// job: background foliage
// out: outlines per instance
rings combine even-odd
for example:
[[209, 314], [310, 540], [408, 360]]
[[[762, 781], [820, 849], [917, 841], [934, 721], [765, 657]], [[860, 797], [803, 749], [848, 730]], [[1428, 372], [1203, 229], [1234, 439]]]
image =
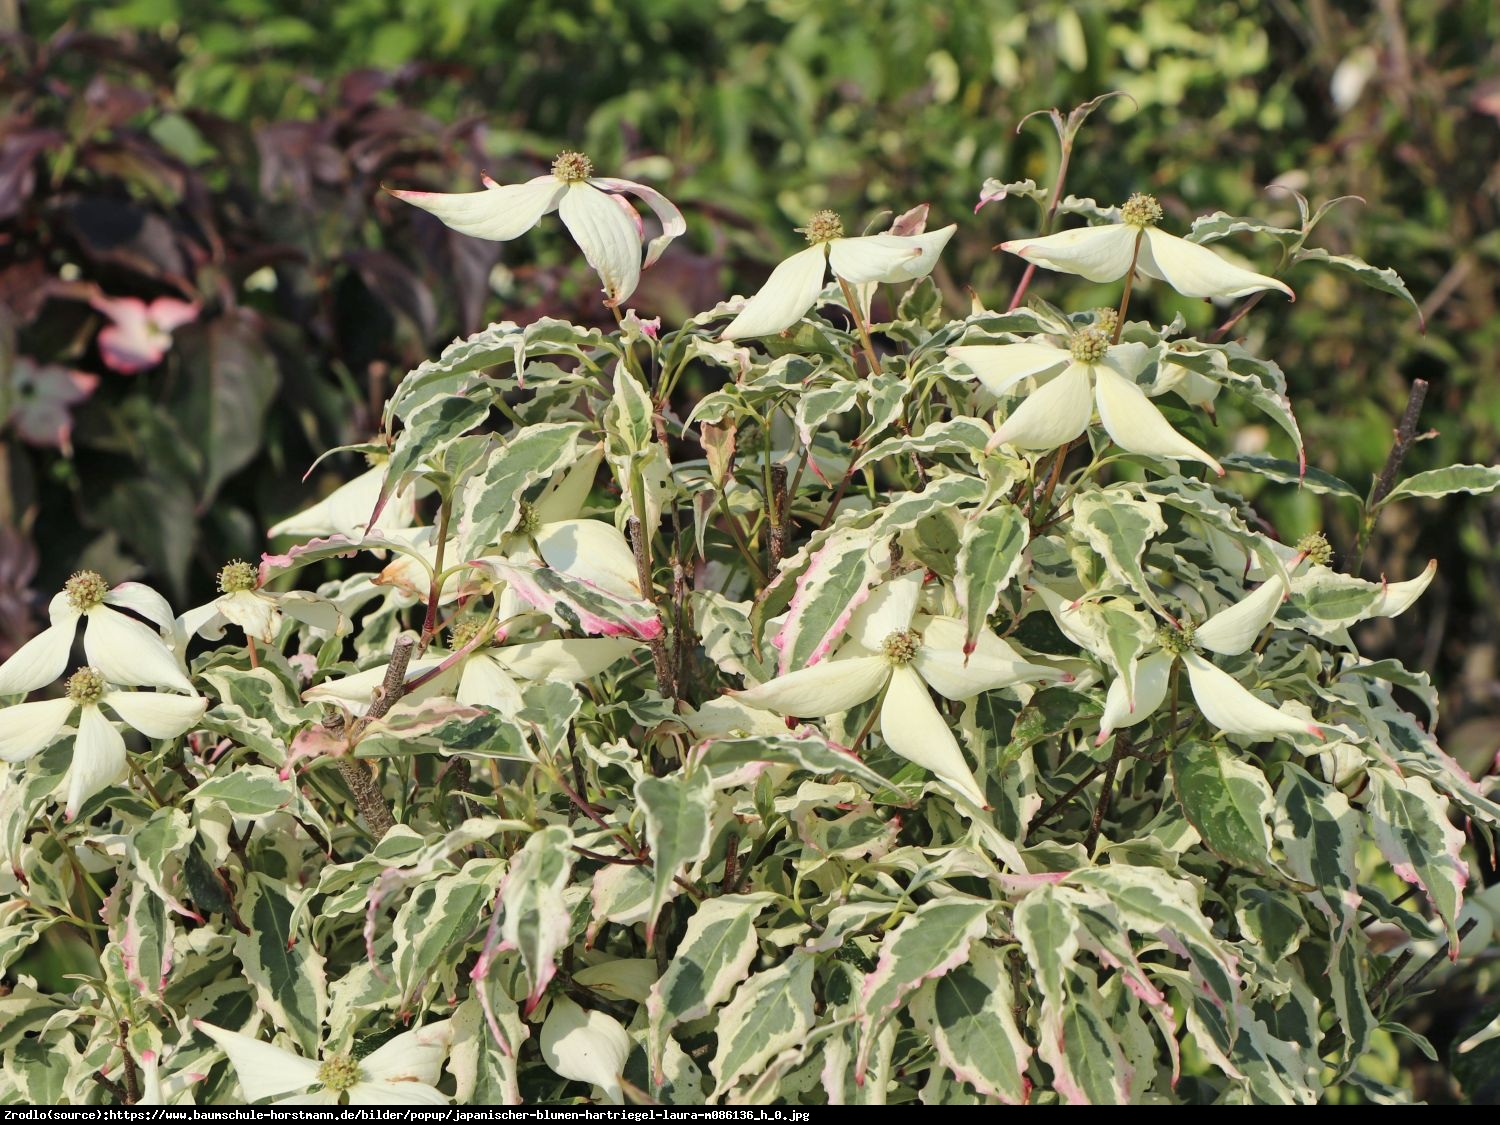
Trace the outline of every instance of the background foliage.
[[[196, 5], [147, 0], [118, 4], [27, 3], [3, 46], [5, 115], [0, 124], [0, 300], [0, 429], [8, 487], [0, 488], [0, 650], [33, 632], [41, 603], [80, 558], [115, 580], [139, 574], [199, 601], [224, 555], [258, 553], [262, 529], [303, 502], [299, 476], [322, 448], [370, 436], [390, 371], [404, 371], [441, 341], [498, 317], [597, 316], [593, 281], [556, 231], [502, 248], [457, 237], [379, 193], [379, 183], [468, 188], [482, 167], [504, 182], [533, 174], [563, 145], [585, 148], [601, 168], [667, 187], [693, 223], [631, 302], [672, 319], [758, 284], [814, 207], [837, 207], [855, 229], [878, 212], [930, 201], [935, 224], [961, 221], [938, 278], [951, 312], [967, 310], [961, 277], [1002, 308], [1020, 272], [988, 249], [1003, 238], [1035, 233], [1037, 216], [1022, 203], [993, 204], [968, 219], [983, 178], [1052, 180], [1056, 164], [1045, 126], [1016, 126], [1037, 105], [1069, 106], [1110, 88], [1131, 94], [1104, 112], [1111, 141], [1079, 151], [1068, 188], [1111, 204], [1135, 189], [1158, 190], [1174, 224], [1214, 209], [1290, 219], [1290, 202], [1263, 189], [1276, 180], [1318, 200], [1358, 193], [1366, 204], [1336, 209], [1318, 230], [1317, 244], [1400, 267], [1427, 318], [1427, 333], [1395, 302], [1323, 272], [1292, 273], [1298, 303], [1258, 309], [1253, 325], [1286, 370], [1314, 465], [1363, 487], [1382, 460], [1412, 377], [1434, 381], [1424, 420], [1437, 434], [1414, 450], [1407, 470], [1494, 459], [1500, 419], [1495, 259], [1500, 253], [1500, 11], [1480, 0], [1423, 5], [1199, 3], [975, 3], [951, 10], [911, 3], [501, 2], [305, 5], [226, 0], [206, 19]], [[1477, 774], [1494, 760], [1500, 516], [1492, 502], [1459, 497], [1392, 510], [1368, 555], [1367, 573], [1409, 578], [1433, 555], [1441, 565], [1418, 632], [1380, 627], [1363, 642], [1438, 675], [1450, 748]], [[108, 321], [88, 300], [94, 294], [196, 301], [198, 318], [175, 332], [161, 365], [133, 376], [111, 370], [97, 342]], [[1325, 523], [1342, 550], [1356, 533], [1339, 500], [1280, 489], [1259, 504], [1284, 541]], [[1243, 448], [1287, 452], [1259, 421], [1224, 410], [1219, 421]], [[1205, 328], [1212, 310], [1156, 289], [1151, 315]], [[1052, 279], [1045, 295], [1074, 310], [1106, 302], [1110, 294]], [[88, 386], [72, 413], [68, 445], [35, 412]], [[352, 459], [322, 463], [309, 484], [322, 491], [362, 466]]]

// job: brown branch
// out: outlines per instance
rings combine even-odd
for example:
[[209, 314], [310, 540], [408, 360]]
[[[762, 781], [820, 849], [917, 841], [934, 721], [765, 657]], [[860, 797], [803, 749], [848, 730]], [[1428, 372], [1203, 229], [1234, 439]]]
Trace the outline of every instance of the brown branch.
[[[374, 774], [368, 766], [350, 757], [336, 758], [336, 765], [374, 841], [378, 842], [397, 823]], [[404, 634], [395, 641], [380, 691], [365, 715], [348, 733], [350, 754], [360, 734], [370, 723], [385, 717], [404, 694], [406, 673], [417, 640], [409, 634]], [[342, 724], [342, 719], [334, 718], [325, 722], [331, 729]]]
[[787, 488], [788, 474], [785, 464], [773, 464], [771, 468], [771, 490], [767, 498], [769, 515], [768, 544], [768, 573], [774, 573], [785, 552], [787, 534], [788, 498]]
[[1114, 741], [1110, 758], [1105, 767], [1101, 792], [1092, 816], [1089, 831], [1084, 843], [1084, 851], [1091, 857], [1101, 832], [1102, 822], [1112, 801], [1114, 785], [1120, 763], [1132, 747], [1130, 736], [1125, 731], [1117, 731], [1114, 736]]
[[[638, 580], [644, 597], [655, 605], [654, 588], [645, 534], [640, 520], [632, 515], [627, 521], [627, 529], [636, 564]], [[678, 698], [671, 656], [668, 651], [663, 629], [650, 639], [649, 645], [660, 692], [664, 698], [677, 702]], [[658, 606], [658, 620], [666, 624]]]
[[1378, 515], [1379, 507], [1394, 486], [1395, 477], [1417, 436], [1417, 422], [1430, 385], [1425, 379], [1415, 379], [1411, 386], [1407, 403], [1399, 424], [1395, 431], [1395, 441], [1365, 506], [1355, 547], [1350, 556], [1350, 573], [1358, 574], [1362, 568], [1365, 555]]

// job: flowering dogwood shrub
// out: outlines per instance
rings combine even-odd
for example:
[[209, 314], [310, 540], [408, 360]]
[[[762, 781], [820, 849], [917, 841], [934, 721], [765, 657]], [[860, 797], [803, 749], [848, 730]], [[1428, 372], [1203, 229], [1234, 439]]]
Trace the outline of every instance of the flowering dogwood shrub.
[[[1173, 235], [1149, 195], [1114, 209], [1026, 184], [985, 185], [984, 199], [1036, 199], [1049, 229], [1063, 215], [1088, 221], [1003, 247], [1046, 269], [1123, 285], [1107, 307], [1065, 313], [1035, 297], [1045, 275], [1031, 270], [1010, 308], [946, 319], [929, 274], [954, 227], [927, 232], [925, 207], [858, 237], [825, 212], [762, 289], [668, 328], [629, 309], [637, 278], [685, 226], [666, 199], [564, 153], [549, 178], [450, 197], [397, 192], [465, 232], [508, 240], [556, 209], [602, 281], [615, 332], [549, 319], [491, 325], [405, 375], [388, 401], [368, 473], [280, 526], [260, 563], [225, 562], [218, 599], [175, 615], [154, 591], [80, 572], [50, 605], [52, 625], [0, 667], [0, 812], [1, 1101], [90, 1103], [643, 1103], [1314, 1102], [1341, 1085], [1386, 1099], [1403, 1096], [1363, 1064], [1390, 1040], [1413, 954], [1437, 963], [1488, 942], [1500, 904], [1470, 891], [1464, 827], [1488, 843], [1500, 805], [1438, 747], [1434, 694], [1423, 674], [1359, 655], [1350, 628], [1413, 610], [1434, 569], [1372, 583], [1343, 572], [1322, 535], [1284, 544], [1233, 488], [1231, 469], [1314, 490], [1351, 487], [1288, 462], [1233, 454], [1207, 421], [1220, 396], [1238, 396], [1301, 444], [1280, 368], [1240, 344], [1130, 318], [1132, 288], [1153, 282], [1226, 302], [1293, 290], [1205, 245], [1263, 224], [1219, 214]], [[1462, 465], [1371, 490], [1367, 514], [1402, 496], [1500, 488], [1500, 469]], [[1344, 268], [1390, 290], [1395, 276], [1346, 258]], [[653, 238], [622, 192], [644, 198], [661, 229]], [[685, 402], [687, 376], [719, 388]]]

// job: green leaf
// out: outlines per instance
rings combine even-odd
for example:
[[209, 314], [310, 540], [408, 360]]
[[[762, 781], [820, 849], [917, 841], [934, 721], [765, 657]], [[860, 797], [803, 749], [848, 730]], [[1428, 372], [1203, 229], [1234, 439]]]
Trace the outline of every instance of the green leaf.
[[1386, 768], [1372, 765], [1367, 772], [1371, 782], [1370, 826], [1377, 846], [1405, 882], [1419, 886], [1445, 924], [1449, 942], [1456, 949], [1458, 917], [1469, 869], [1461, 854], [1465, 843], [1464, 834], [1450, 823], [1448, 804], [1424, 777], [1408, 775], [1403, 777]]
[[923, 987], [912, 1001], [911, 1012], [918, 1028], [930, 1034], [940, 1059], [957, 1080], [969, 1082], [980, 1094], [1013, 1105], [1024, 1104], [1030, 1091], [1026, 1072], [1032, 1049], [1016, 1022], [1015, 998], [1003, 953], [987, 946], [975, 945], [968, 962]]
[[1106, 1020], [1091, 1004], [1089, 998], [1070, 997], [1064, 1004], [1058, 1031], [1061, 1041], [1060, 1059], [1065, 1065], [1060, 1068], [1054, 1060], [1054, 1085], [1068, 1104], [1103, 1105], [1122, 1105], [1129, 1101], [1134, 1073], [1125, 1058], [1120, 1041]]
[[636, 783], [635, 795], [646, 820], [646, 835], [653, 864], [653, 890], [647, 924], [647, 943], [653, 942], [656, 920], [676, 877], [707, 854], [711, 838], [713, 795], [709, 771], [700, 769], [689, 773], [679, 772], [661, 778], [645, 776]]
[[1353, 486], [1330, 473], [1309, 465], [1305, 471], [1296, 463], [1258, 454], [1231, 453], [1220, 457], [1221, 464], [1227, 469], [1248, 472], [1275, 482], [1296, 485], [1316, 494], [1339, 496], [1361, 504], [1364, 498]]
[[1223, 861], [1267, 876], [1278, 871], [1271, 854], [1272, 834], [1267, 822], [1276, 804], [1269, 784], [1259, 768], [1236, 757], [1227, 745], [1193, 740], [1182, 743], [1172, 750], [1170, 761], [1174, 789], [1190, 823], [1197, 829], [1205, 845]]
[[556, 957], [571, 937], [571, 916], [564, 894], [575, 859], [572, 832], [563, 825], [552, 825], [533, 834], [511, 863], [497, 895], [504, 911], [501, 931], [504, 947], [518, 949], [531, 981], [525, 1008], [528, 1014], [536, 1005], [556, 971]]
[[744, 1076], [758, 1074], [776, 1054], [802, 1041], [814, 1023], [813, 985], [816, 960], [812, 954], [799, 950], [777, 967], [755, 975], [741, 985], [719, 1015], [716, 1031], [718, 1049], [709, 1068], [716, 1079], [715, 1101]]
[[922, 905], [882, 941], [875, 969], [866, 976], [860, 990], [859, 1015], [862, 1026], [855, 1081], [862, 1080], [878, 1028], [923, 982], [941, 977], [966, 962], [971, 944], [987, 932], [990, 903], [955, 897], [930, 901]]
[[1256, 219], [1232, 216], [1221, 210], [1212, 214], [1195, 219], [1189, 232], [1185, 237], [1187, 241], [1203, 244], [1214, 242], [1238, 233], [1251, 233], [1268, 235], [1289, 245], [1294, 244], [1303, 238], [1305, 234], [1301, 230], [1277, 226]]
[[297, 792], [291, 781], [280, 778], [276, 771], [266, 766], [251, 764], [239, 766], [232, 772], [211, 777], [196, 788], [191, 795], [195, 805], [223, 808], [233, 816], [252, 818], [267, 816], [297, 802]]
[[306, 931], [292, 929], [294, 903], [278, 880], [259, 872], [251, 872], [240, 905], [240, 914], [251, 932], [234, 934], [234, 950], [263, 1007], [278, 1027], [288, 1030], [307, 1056], [317, 1057], [327, 1005], [324, 959]]
[[402, 987], [403, 1005], [411, 1003], [422, 983], [434, 976], [452, 990], [466, 944], [480, 926], [485, 905], [493, 895], [492, 878], [498, 860], [471, 860], [460, 873], [427, 882], [408, 893], [391, 927], [395, 941], [394, 972]]
[[1151, 540], [1167, 528], [1158, 504], [1152, 500], [1135, 500], [1122, 488], [1092, 490], [1076, 494], [1073, 501], [1074, 527], [1102, 559], [1112, 575], [1133, 590], [1151, 606], [1166, 616], [1142, 568], [1142, 557]]
[[858, 781], [870, 792], [877, 793], [894, 788], [890, 781], [866, 765], [853, 753], [834, 746], [816, 735], [796, 735], [714, 739], [702, 751], [702, 760], [711, 776], [721, 785], [726, 784], [724, 779], [736, 775], [752, 776], [759, 773], [762, 764], [783, 765], [821, 775], [842, 773]]
[[1018, 574], [1029, 539], [1029, 525], [1020, 508], [1004, 503], [963, 524], [957, 564], [956, 594], [966, 622], [966, 651], [972, 651], [978, 637], [998, 603], [1000, 594]]
[[464, 546], [463, 557], [473, 557], [494, 544], [515, 524], [525, 492], [535, 484], [572, 464], [576, 460], [578, 439], [583, 429], [580, 423], [531, 425], [511, 435], [490, 456], [482, 480], [464, 489], [461, 503], [456, 509], [458, 537]]
[[812, 556], [807, 571], [798, 579], [796, 591], [784, 623], [773, 642], [779, 651], [778, 670], [783, 675], [815, 663], [827, 656], [841, 637], [856, 608], [867, 598], [869, 589], [888, 564], [888, 554], [884, 544], [868, 532], [842, 532], [829, 538]]
[[607, 451], [611, 460], [628, 460], [634, 455], [642, 452], [652, 443], [654, 432], [653, 420], [654, 408], [646, 389], [630, 374], [622, 362], [615, 370], [613, 394], [604, 415]]
[[461, 396], [446, 396], [431, 401], [414, 411], [395, 440], [386, 468], [381, 497], [387, 497], [403, 489], [422, 464], [438, 458], [446, 447], [478, 427], [487, 419], [490, 408], [488, 403]]
[[1331, 267], [1337, 272], [1353, 277], [1369, 288], [1398, 297], [1406, 301], [1417, 315], [1421, 326], [1425, 332], [1425, 319], [1420, 306], [1397, 271], [1390, 268], [1378, 268], [1353, 255], [1335, 255], [1319, 247], [1299, 250], [1294, 256], [1294, 263], [1315, 262]]
[[799, 437], [805, 446], [812, 446], [815, 432], [832, 417], [846, 412], [854, 407], [857, 401], [860, 384], [853, 380], [844, 380], [830, 386], [813, 389], [800, 396], [797, 402], [794, 420]]
[[665, 972], [652, 989], [645, 1004], [648, 1017], [648, 1051], [653, 1083], [659, 1085], [666, 1079], [662, 1066], [668, 1034], [678, 1025], [706, 1014], [728, 997], [736, 984], [745, 978], [755, 955], [757, 944], [753, 921], [774, 897], [768, 894], [724, 896], [704, 901], [688, 921], [685, 932]]
[[173, 393], [167, 404], [188, 441], [193, 444], [201, 471], [193, 481], [200, 506], [206, 506], [217, 494], [224, 481], [244, 467], [259, 453], [266, 414], [277, 393], [280, 381], [276, 360], [262, 333], [247, 314], [214, 317], [178, 331], [173, 342], [183, 369], [192, 375], [170, 383]]
[[1318, 780], [1293, 763], [1283, 763], [1281, 784], [1277, 791], [1276, 835], [1284, 853], [1287, 870], [1301, 882], [1320, 889], [1314, 901], [1329, 918], [1340, 924], [1352, 923], [1354, 914], [1357, 848], [1362, 825], [1346, 798], [1337, 789]]
[[1438, 497], [1460, 492], [1478, 495], [1487, 495], [1500, 489], [1500, 466], [1470, 465], [1457, 465], [1416, 474], [1396, 484], [1385, 499], [1384, 504], [1408, 497]]

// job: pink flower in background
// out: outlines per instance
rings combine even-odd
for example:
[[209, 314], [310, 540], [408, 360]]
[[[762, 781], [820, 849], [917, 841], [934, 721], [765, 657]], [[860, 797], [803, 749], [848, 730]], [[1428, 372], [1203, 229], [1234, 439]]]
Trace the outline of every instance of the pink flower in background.
[[51, 364], [42, 365], [27, 356], [16, 356], [7, 377], [0, 374], [0, 428], [9, 423], [20, 438], [30, 444], [55, 447], [70, 455], [71, 407], [88, 398], [97, 386], [98, 376]]
[[171, 345], [171, 334], [175, 329], [193, 321], [199, 313], [198, 304], [165, 297], [156, 299], [149, 304], [137, 298], [113, 298], [99, 294], [90, 300], [91, 305], [114, 322], [99, 332], [98, 343], [105, 363], [114, 370], [124, 374], [135, 374], [157, 365]]

